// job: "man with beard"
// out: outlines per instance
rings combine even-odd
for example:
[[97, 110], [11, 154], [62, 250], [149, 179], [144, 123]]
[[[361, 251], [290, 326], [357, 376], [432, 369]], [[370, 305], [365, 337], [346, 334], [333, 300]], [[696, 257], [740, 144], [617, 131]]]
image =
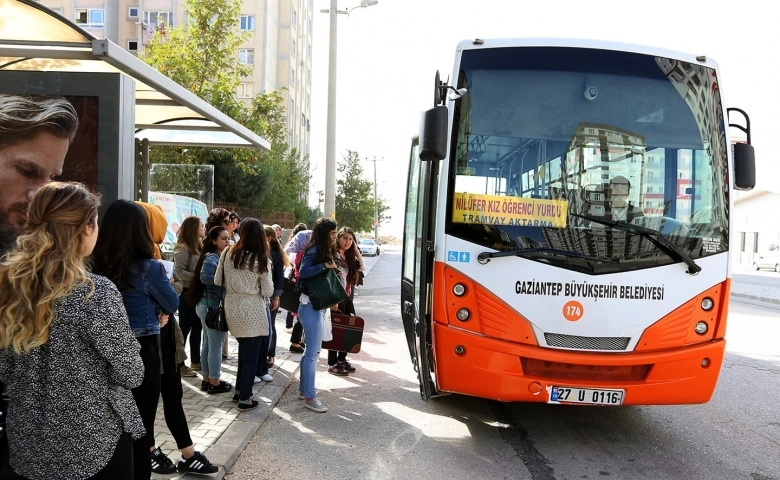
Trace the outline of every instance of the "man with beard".
[[36, 190], [61, 173], [65, 156], [78, 128], [78, 116], [73, 106], [65, 98], [27, 95], [10, 95], [0, 94], [0, 255], [14, 244], [16, 237], [23, 233], [27, 223], [27, 207]]
[[[65, 156], [78, 128], [78, 116], [73, 106], [65, 98], [27, 95], [12, 95], [0, 94], [0, 258], [14, 245], [17, 237], [23, 233], [28, 221], [27, 214], [28, 205], [36, 191], [54, 177], [61, 174]], [[0, 435], [0, 478], [7, 479], [16, 478], [8, 463], [8, 446], [4, 433]], [[4, 385], [0, 383], [2, 398], [0, 402], [0, 420], [4, 431], [7, 402]]]

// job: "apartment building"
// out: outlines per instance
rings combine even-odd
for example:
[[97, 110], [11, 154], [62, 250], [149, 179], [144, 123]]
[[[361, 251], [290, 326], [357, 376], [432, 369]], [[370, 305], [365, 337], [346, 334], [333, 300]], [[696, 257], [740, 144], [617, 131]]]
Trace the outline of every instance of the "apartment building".
[[[256, 93], [283, 89], [287, 110], [289, 144], [298, 150], [301, 159], [307, 158], [310, 152], [311, 89], [313, 0], [243, 0], [242, 12], [237, 29], [249, 32], [248, 38], [236, 53], [241, 62], [253, 67], [253, 74], [243, 79], [236, 93], [237, 97], [248, 102]], [[135, 54], [141, 52], [155, 32], [187, 25], [186, 0], [40, 0], [43, 4], [72, 21], [99, 38], [106, 38]]]

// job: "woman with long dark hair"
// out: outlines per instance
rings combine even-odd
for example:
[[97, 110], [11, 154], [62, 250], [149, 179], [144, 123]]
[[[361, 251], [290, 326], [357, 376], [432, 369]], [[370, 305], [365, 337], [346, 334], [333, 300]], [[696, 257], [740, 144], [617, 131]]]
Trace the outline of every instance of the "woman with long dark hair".
[[270, 275], [272, 267], [262, 223], [255, 218], [246, 218], [239, 228], [239, 240], [235, 245], [228, 248], [221, 256], [214, 280], [216, 285], [225, 286], [225, 299], [224, 304], [229, 331], [239, 342], [239, 357], [234, 398], [240, 411], [250, 410], [259, 406], [259, 402], [252, 399], [252, 386], [256, 381], [273, 381], [266, 363], [258, 364], [258, 357], [262, 351], [264, 356], [268, 349], [269, 324], [266, 309], [273, 292], [273, 283]]
[[204, 334], [201, 355], [202, 362], [201, 366], [202, 380], [201, 389], [211, 394], [216, 394], [228, 392], [234, 387], [230, 384], [220, 380], [221, 366], [221, 360], [220, 355], [223, 342], [227, 336], [227, 332], [222, 332], [207, 326], [205, 321], [207, 312], [209, 306], [217, 306], [223, 299], [223, 288], [215, 285], [214, 278], [221, 254], [229, 246], [230, 238], [229, 231], [224, 227], [215, 225], [207, 234], [202, 251], [194, 270], [197, 274], [192, 280], [187, 295], [187, 299], [190, 305], [194, 305], [197, 314], [201, 322]]
[[[303, 327], [306, 338], [306, 344], [304, 353], [301, 359], [300, 370], [300, 377], [299, 398], [304, 399], [306, 407], [318, 413], [327, 412], [327, 407], [316, 397], [315, 382], [316, 368], [322, 342], [322, 326], [326, 308], [315, 311], [306, 293], [301, 293], [298, 317]], [[321, 217], [316, 221], [308, 244], [301, 259], [299, 274], [299, 278], [303, 280], [321, 274], [327, 269], [337, 269], [335, 244], [336, 244], [337, 225], [335, 221], [329, 218]]]
[[271, 330], [270, 335], [269, 346], [266, 358], [259, 359], [258, 361], [266, 361], [268, 367], [274, 366], [275, 360], [275, 355], [277, 343], [277, 332], [275, 324], [275, 320], [279, 307], [279, 302], [284, 286], [284, 271], [289, 265], [288, 259], [278, 239], [277, 234], [274, 228], [266, 225], [264, 230], [269, 246], [272, 263], [272, 278], [274, 286], [274, 290], [270, 307], [268, 313]]
[[129, 389], [139, 387], [144, 377], [144, 368], [120, 294], [110, 280], [88, 272], [85, 259], [92, 251], [98, 236], [98, 197], [81, 184], [53, 182], [41, 187], [32, 199], [28, 209], [29, 226], [0, 264], [0, 378], [6, 385], [11, 398], [8, 413], [7, 435], [11, 467], [27, 479], [106, 479], [129, 480], [133, 478], [133, 438], [143, 437], [144, 428]]
[[[355, 315], [355, 310], [353, 302], [354, 294], [354, 289], [357, 285], [359, 277], [359, 272], [365, 270], [362, 256], [357, 246], [354, 232], [349, 227], [342, 227], [337, 233], [337, 263], [340, 274], [340, 278], [347, 294], [347, 298], [331, 310], [335, 312], [348, 315]], [[344, 376], [357, 370], [346, 358], [347, 352], [328, 350], [328, 372], [335, 375]]]
[[175, 277], [182, 282], [183, 288], [179, 296], [178, 319], [185, 344], [192, 331], [190, 339], [190, 366], [181, 366], [181, 376], [190, 377], [196, 376], [196, 371], [201, 369], [201, 341], [202, 333], [201, 322], [196, 313], [194, 307], [189, 304], [186, 299], [188, 289], [192, 280], [196, 276], [195, 268], [200, 256], [202, 245], [202, 240], [206, 235], [205, 227], [200, 217], [196, 216], [189, 216], [183, 220], [177, 234], [177, 242], [173, 253]]
[[147, 434], [134, 442], [134, 474], [137, 479], [148, 480], [151, 475], [151, 458], [152, 435], [161, 387], [159, 340], [160, 328], [168, 322], [170, 316], [178, 308], [178, 297], [171, 284], [163, 265], [154, 258], [154, 245], [147, 215], [143, 207], [131, 201], [117, 199], [107, 208], [93, 254], [94, 272], [105, 276], [115, 284], [121, 293], [129, 319], [130, 326], [141, 348], [141, 356], [145, 370], [143, 383], [132, 391]]

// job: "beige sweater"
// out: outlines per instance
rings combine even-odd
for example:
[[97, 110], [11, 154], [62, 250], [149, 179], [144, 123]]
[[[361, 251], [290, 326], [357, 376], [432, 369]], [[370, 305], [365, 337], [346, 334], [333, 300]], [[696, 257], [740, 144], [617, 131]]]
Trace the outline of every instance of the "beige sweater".
[[257, 263], [254, 269], [235, 269], [230, 258], [231, 246], [222, 253], [215, 275], [214, 280], [216, 285], [223, 286], [222, 275], [224, 270], [224, 280], [225, 294], [224, 306], [229, 330], [232, 335], [237, 338], [265, 336], [269, 335], [269, 321], [266, 314], [265, 298], [272, 296], [274, 288], [271, 276], [272, 266], [270, 256], [268, 260], [268, 267], [266, 273], [260, 273]]

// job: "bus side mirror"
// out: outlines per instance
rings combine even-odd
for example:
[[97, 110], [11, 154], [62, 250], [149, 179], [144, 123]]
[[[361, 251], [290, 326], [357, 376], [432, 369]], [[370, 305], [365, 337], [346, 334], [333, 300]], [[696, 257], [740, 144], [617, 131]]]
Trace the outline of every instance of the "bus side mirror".
[[421, 125], [419, 139], [419, 156], [422, 161], [437, 161], [446, 158], [447, 140], [448, 112], [447, 107], [439, 105], [424, 112], [421, 117]]
[[754, 188], [756, 175], [755, 168], [755, 162], [754, 147], [746, 143], [735, 143], [733, 152], [734, 154], [734, 185], [736, 190], [750, 190]]

